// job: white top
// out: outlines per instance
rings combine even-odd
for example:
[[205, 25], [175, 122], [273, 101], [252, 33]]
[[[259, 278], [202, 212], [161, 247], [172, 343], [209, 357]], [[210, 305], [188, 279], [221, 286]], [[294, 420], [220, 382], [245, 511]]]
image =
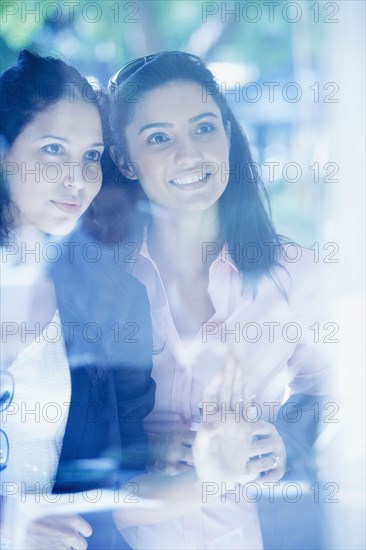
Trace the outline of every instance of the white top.
[[[270, 419], [271, 403], [276, 413], [288, 393], [324, 394], [327, 390], [331, 362], [324, 353], [324, 341], [327, 336], [331, 342], [331, 327], [324, 329], [324, 314], [317, 290], [321, 290], [318, 266], [311, 251], [302, 249], [296, 262], [287, 261], [283, 263], [285, 269], [276, 268], [275, 272], [287, 295], [287, 301], [270, 278], [263, 278], [258, 286], [256, 299], [249, 293], [242, 294], [242, 278], [224, 247], [220, 255], [210, 266], [208, 290], [215, 312], [188, 345], [182, 342], [173, 321], [164, 287], [156, 266], [150, 256], [145, 242], [131, 272], [146, 286], [150, 300], [155, 350], [163, 350], [154, 356], [152, 375], [157, 385], [155, 407], [144, 423], [150, 433], [161, 433], [176, 429], [190, 429], [198, 415], [204, 388], [214, 375], [222, 369], [227, 352], [231, 350], [242, 365], [244, 381], [249, 383], [261, 412], [260, 419]], [[219, 498], [208, 496], [201, 509], [169, 522], [126, 529], [122, 533], [133, 549], [191, 549], [236, 548], [253, 550], [263, 548], [256, 506], [241, 493], [228, 495], [226, 503], [221, 503]]]
[[[53, 286], [47, 275], [48, 265], [42, 252], [46, 237], [29, 227], [0, 249], [1, 265], [1, 294], [2, 344], [1, 369], [10, 372], [14, 379], [14, 390], [13, 401], [6, 410], [1, 412], [1, 427], [7, 435], [9, 442], [9, 458], [7, 467], [1, 472], [1, 490], [6, 493], [6, 483], [16, 483], [16, 495], [26, 492], [50, 491], [54, 481], [67, 420], [71, 393], [71, 380], [62, 329], [58, 311], [54, 312], [52, 299], [53, 293], [49, 291]], [[13, 338], [12, 331], [16, 333]]]
[[43, 330], [38, 341], [35, 341], [18, 355], [8, 370], [14, 376], [14, 392], [13, 401], [6, 410], [1, 413], [1, 424], [8, 437], [10, 448], [8, 466], [1, 473], [2, 493], [6, 488], [5, 483], [16, 483], [18, 495], [25, 492], [51, 491], [54, 481], [67, 420], [71, 393], [71, 382], [69, 369], [59, 316], [57, 311], [47, 330]]

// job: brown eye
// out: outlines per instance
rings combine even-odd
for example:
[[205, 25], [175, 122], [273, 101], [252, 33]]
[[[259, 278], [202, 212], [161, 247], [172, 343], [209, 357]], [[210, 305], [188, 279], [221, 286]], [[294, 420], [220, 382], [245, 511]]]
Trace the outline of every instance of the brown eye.
[[90, 162], [100, 162], [101, 158], [101, 154], [99, 151], [95, 150], [91, 150], [84, 154], [86, 160]]
[[164, 134], [160, 133], [155, 133], [157, 134], [154, 134], [147, 139], [147, 142], [153, 144], [159, 144], [164, 143], [170, 139]]
[[207, 123], [205, 123], [199, 125], [196, 131], [197, 134], [203, 135], [208, 134], [214, 131], [215, 129], [215, 127], [211, 124]]
[[64, 152], [64, 148], [59, 144], [49, 144], [43, 147], [42, 146], [42, 151], [43, 151], [51, 155], [59, 155], [63, 153]]

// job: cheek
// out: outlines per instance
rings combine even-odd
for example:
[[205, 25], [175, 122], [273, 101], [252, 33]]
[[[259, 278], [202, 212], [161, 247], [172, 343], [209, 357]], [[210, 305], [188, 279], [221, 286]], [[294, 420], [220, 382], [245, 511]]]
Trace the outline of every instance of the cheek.
[[41, 185], [41, 182], [33, 181], [29, 181], [29, 179], [19, 178], [20, 179], [13, 180], [10, 185], [10, 196], [13, 203], [21, 212], [30, 212], [38, 210], [38, 204], [43, 206], [47, 192], [44, 185]]
[[159, 186], [159, 182], [163, 182], [163, 175], [167, 164], [167, 160], [162, 158], [157, 159], [155, 158], [141, 157], [136, 159], [135, 164], [139, 181], [143, 189], [149, 194], [149, 191], [153, 192]]

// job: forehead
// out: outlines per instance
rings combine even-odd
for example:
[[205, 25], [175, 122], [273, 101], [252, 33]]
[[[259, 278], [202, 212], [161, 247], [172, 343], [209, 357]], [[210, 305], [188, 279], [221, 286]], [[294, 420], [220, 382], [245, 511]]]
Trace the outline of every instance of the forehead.
[[91, 133], [101, 132], [101, 121], [98, 109], [94, 104], [79, 100], [72, 102], [65, 99], [57, 102], [51, 105], [46, 109], [36, 114], [30, 122], [24, 129], [21, 135], [24, 138], [36, 137], [40, 134], [51, 134], [55, 131], [67, 134], [73, 134], [76, 129], [85, 132], [86, 136]]
[[212, 112], [221, 119], [221, 112], [212, 96], [199, 84], [193, 82], [177, 81], [173, 81], [157, 87], [145, 93], [139, 100], [137, 104], [132, 122], [136, 124], [155, 121], [158, 122], [171, 122], [189, 119], [204, 112]]

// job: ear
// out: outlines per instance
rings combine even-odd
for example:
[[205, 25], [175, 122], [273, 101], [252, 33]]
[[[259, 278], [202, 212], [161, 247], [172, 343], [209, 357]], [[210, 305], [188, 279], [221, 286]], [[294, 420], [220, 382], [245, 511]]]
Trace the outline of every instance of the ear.
[[117, 146], [111, 146], [109, 150], [112, 159], [116, 165], [123, 176], [130, 180], [138, 180], [138, 172], [137, 165], [131, 161], [127, 160], [127, 157], [119, 152]]

